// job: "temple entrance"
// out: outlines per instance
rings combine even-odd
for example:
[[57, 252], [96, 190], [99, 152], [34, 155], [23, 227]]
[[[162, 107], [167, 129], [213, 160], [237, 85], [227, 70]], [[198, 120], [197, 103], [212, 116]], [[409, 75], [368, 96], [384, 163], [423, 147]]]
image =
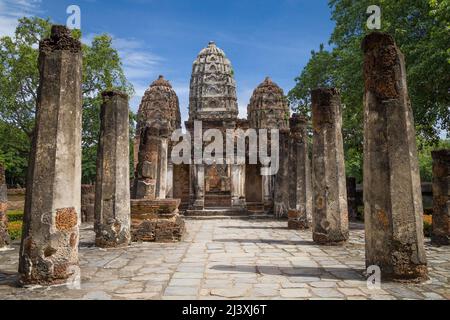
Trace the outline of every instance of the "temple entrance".
[[227, 208], [231, 207], [231, 182], [230, 175], [231, 177], [230, 167], [226, 165], [220, 165], [214, 164], [206, 167], [205, 174], [205, 208]]
[[260, 165], [246, 165], [246, 175], [245, 193], [247, 205], [247, 209], [250, 211], [256, 212], [260, 211], [264, 211], [263, 186], [262, 177], [260, 171]]

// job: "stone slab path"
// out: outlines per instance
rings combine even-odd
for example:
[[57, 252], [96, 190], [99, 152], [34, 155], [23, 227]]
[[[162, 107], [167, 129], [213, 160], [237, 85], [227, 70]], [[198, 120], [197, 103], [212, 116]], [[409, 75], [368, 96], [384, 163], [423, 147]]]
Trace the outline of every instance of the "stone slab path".
[[275, 221], [227, 220], [188, 220], [187, 224], [188, 234], [183, 242], [170, 244], [136, 243], [126, 249], [103, 250], [93, 247], [93, 232], [90, 226], [84, 224], [81, 234], [80, 260], [82, 276], [81, 289], [72, 289], [65, 286], [59, 287], [25, 289], [16, 287], [19, 244], [15, 243], [12, 250], [0, 253], [0, 299], [184, 299], [260, 299], [265, 300], [282, 299], [450, 299], [450, 247], [431, 247], [428, 238], [426, 246], [429, 262], [431, 280], [425, 284], [415, 285], [411, 284], [383, 283], [380, 290], [369, 290], [364, 275], [364, 236], [363, 225], [352, 225], [350, 242], [343, 247], [328, 247], [318, 246], [313, 243], [310, 231], [291, 231], [286, 228], [286, 222]]

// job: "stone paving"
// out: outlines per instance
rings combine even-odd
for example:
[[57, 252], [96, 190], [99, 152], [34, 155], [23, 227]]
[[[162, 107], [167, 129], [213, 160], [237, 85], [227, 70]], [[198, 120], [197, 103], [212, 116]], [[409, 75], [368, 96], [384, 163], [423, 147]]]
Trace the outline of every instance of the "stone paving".
[[84, 225], [81, 232], [80, 255], [82, 278], [80, 289], [70, 289], [65, 286], [60, 287], [24, 289], [16, 287], [19, 243], [14, 243], [12, 251], [0, 252], [0, 299], [147, 299], [198, 299], [202, 300], [219, 299], [347, 299], [351, 300], [368, 299], [450, 299], [450, 247], [431, 247], [428, 238], [426, 243], [431, 279], [427, 283], [419, 285], [392, 283], [383, 283], [381, 290], [369, 290], [364, 275], [364, 225], [352, 224], [350, 242], [342, 247], [327, 247], [314, 245], [310, 231], [297, 231], [287, 230], [285, 221], [219, 220], [187, 220], [188, 234], [181, 243], [160, 244], [154, 243], [135, 243], [127, 249], [104, 250], [93, 247], [93, 232], [90, 226]]

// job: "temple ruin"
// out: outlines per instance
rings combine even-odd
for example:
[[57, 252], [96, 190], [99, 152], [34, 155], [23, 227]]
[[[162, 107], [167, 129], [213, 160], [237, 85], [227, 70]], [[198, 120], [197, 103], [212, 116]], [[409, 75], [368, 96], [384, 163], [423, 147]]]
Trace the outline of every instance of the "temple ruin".
[[[137, 137], [134, 145], [143, 147], [143, 141], [150, 138], [153, 142], [147, 147], [154, 149], [146, 152], [152, 159], [148, 163], [158, 164], [158, 168], [154, 167], [145, 169], [149, 176], [144, 177], [142, 173], [146, 164], [142, 161], [140, 152], [135, 154], [136, 172], [134, 196], [149, 199], [158, 199], [173, 198], [181, 200], [180, 207], [187, 216], [260, 216], [276, 212], [278, 216], [288, 216], [288, 212], [294, 212], [296, 220], [302, 220], [301, 224], [307, 226], [306, 216], [310, 214], [310, 202], [305, 206], [302, 200], [310, 198], [309, 177], [306, 168], [298, 168], [298, 179], [293, 184], [288, 178], [289, 169], [294, 169], [287, 161], [276, 176], [261, 175], [261, 164], [196, 163], [176, 165], [172, 164], [166, 155], [172, 152], [166, 141], [174, 130], [180, 127], [178, 99], [167, 81], [161, 77], [151, 85], [142, 100], [138, 115]], [[302, 129], [297, 127], [297, 121], [293, 122], [296, 127], [290, 132], [290, 110], [282, 89], [268, 77], [255, 89], [248, 107], [248, 119], [239, 119], [234, 72], [231, 64], [224, 52], [211, 41], [199, 54], [193, 64], [190, 89], [189, 119], [185, 124], [194, 144], [196, 121], [201, 121], [201, 135], [211, 129], [218, 130], [226, 137], [227, 130], [240, 129], [245, 132], [248, 128], [259, 129], [279, 129], [286, 140], [286, 144], [282, 144], [281, 154], [293, 153], [291, 159], [299, 159], [298, 164], [303, 163], [300, 159], [306, 159], [307, 147], [305, 143], [302, 150], [297, 148], [298, 142], [306, 142], [302, 136]], [[301, 191], [290, 194], [288, 189], [297, 190], [297, 184], [303, 184]], [[163, 164], [160, 159], [166, 159]]]
[[[29, 165], [24, 224], [20, 253], [19, 271], [22, 285], [51, 285], [65, 283], [78, 271], [79, 226], [82, 220], [89, 223], [95, 220], [95, 245], [102, 248], [126, 247], [131, 242], [174, 242], [182, 240], [186, 230], [185, 218], [215, 217], [266, 218], [285, 218], [288, 229], [303, 230], [312, 227], [311, 237], [318, 245], [343, 245], [349, 238], [349, 207], [352, 220], [356, 218], [356, 181], [350, 178], [346, 184], [342, 130], [342, 108], [339, 90], [334, 88], [319, 88], [312, 91], [312, 121], [300, 114], [291, 114], [283, 90], [268, 77], [255, 89], [248, 106], [248, 119], [239, 119], [234, 71], [224, 52], [211, 42], [200, 52], [193, 65], [190, 89], [189, 118], [185, 125], [186, 133], [193, 145], [192, 156], [203, 151], [215, 136], [195, 147], [196, 136], [217, 132], [227, 136], [232, 132], [246, 133], [253, 129], [257, 130], [256, 138], [249, 135], [245, 141], [245, 160], [252, 158], [249, 148], [266, 139], [270, 146], [269, 155], [274, 152], [273, 146], [279, 147], [279, 170], [273, 175], [267, 174], [269, 164], [233, 161], [174, 163], [171, 156], [174, 145], [171, 134], [181, 128], [181, 116], [178, 98], [169, 81], [161, 76], [153, 82], [145, 93], [139, 108], [135, 139], [134, 178], [129, 178], [129, 114], [128, 97], [121, 92], [108, 91], [103, 94], [96, 186], [81, 186], [81, 76], [82, 64], [81, 43], [73, 38], [65, 27], [53, 26], [50, 38], [41, 41], [39, 61], [40, 80], [35, 133]], [[421, 281], [427, 279], [427, 268], [422, 221], [423, 210], [412, 112], [407, 89], [404, 59], [391, 36], [374, 32], [363, 40], [365, 87], [364, 203], [365, 207], [366, 266], [379, 266], [384, 280]], [[449, 154], [448, 150], [433, 153], [434, 167], [435, 219], [433, 229], [433, 242], [448, 244], [449, 234], [448, 204]], [[6, 210], [6, 187], [3, 169], [0, 165], [0, 248], [8, 244]], [[266, 131], [276, 131], [280, 136], [266, 135]], [[223, 150], [230, 149], [229, 144], [223, 140]], [[232, 142], [240, 138], [233, 133]], [[200, 131], [195, 130], [201, 121]]]

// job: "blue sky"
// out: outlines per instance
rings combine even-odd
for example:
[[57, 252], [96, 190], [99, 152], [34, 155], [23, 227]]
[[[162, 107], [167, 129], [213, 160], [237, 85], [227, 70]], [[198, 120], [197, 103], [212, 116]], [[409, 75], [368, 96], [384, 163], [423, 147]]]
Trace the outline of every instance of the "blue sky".
[[161, 74], [171, 81], [180, 99], [180, 104], [184, 120], [186, 120], [189, 94], [189, 85], [192, 63], [200, 50], [212, 39], [224, 50], [233, 65], [238, 88], [238, 98], [241, 117], [245, 117], [247, 104], [255, 87], [268, 75], [287, 92], [295, 85], [295, 79], [309, 59], [311, 50], [318, 49], [321, 43], [327, 43], [334, 26], [326, 0], [232, 0], [222, 1], [190, 0], [120, 0], [108, 1], [92, 0], [76, 1], [54, 0], [0, 0], [0, 36], [13, 32], [17, 18], [24, 15], [36, 15], [44, 18], [49, 17], [55, 22], [64, 24], [67, 18], [66, 9], [70, 4], [77, 4], [81, 9], [81, 25], [85, 41], [89, 41], [95, 35], [103, 33], [111, 34], [114, 39], [114, 46], [118, 49], [123, 61], [126, 74], [135, 87], [136, 95], [130, 102], [131, 108], [136, 112], [141, 97], [149, 84]]

